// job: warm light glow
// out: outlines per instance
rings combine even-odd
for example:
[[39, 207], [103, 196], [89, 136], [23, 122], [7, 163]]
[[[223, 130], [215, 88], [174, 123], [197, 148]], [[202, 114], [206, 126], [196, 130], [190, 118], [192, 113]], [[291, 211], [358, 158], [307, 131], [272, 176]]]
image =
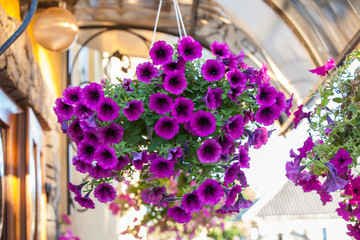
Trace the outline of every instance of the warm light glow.
[[15, 18], [20, 21], [21, 21], [20, 12], [19, 4], [19, 0], [0, 0], [0, 4], [3, 9], [5, 9], [5, 12], [9, 15]]

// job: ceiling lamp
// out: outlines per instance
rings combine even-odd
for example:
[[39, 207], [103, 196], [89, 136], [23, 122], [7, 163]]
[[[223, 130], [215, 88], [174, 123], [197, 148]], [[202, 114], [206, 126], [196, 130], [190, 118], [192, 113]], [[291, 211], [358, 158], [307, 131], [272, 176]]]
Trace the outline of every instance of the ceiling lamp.
[[73, 14], [69, 11], [63, 8], [59, 7], [50, 7], [45, 10], [37, 15], [34, 21], [33, 30], [33, 34], [36, 41], [43, 47], [49, 50], [54, 51], [60, 52], [65, 51], [71, 47], [73, 43], [75, 43], [78, 37], [78, 29], [77, 21]]

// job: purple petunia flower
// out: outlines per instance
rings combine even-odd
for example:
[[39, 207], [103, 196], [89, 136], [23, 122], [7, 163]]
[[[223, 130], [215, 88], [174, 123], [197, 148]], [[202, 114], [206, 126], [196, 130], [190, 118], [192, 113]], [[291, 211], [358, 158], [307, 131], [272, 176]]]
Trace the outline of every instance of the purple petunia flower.
[[155, 93], [150, 96], [149, 105], [150, 110], [154, 111], [158, 114], [165, 114], [171, 111], [171, 109], [173, 105], [173, 99], [165, 94], [161, 93]]
[[262, 128], [257, 128], [254, 132], [255, 136], [254, 143], [253, 141], [252, 146], [253, 144], [255, 149], [259, 149], [259, 148], [267, 143], [269, 135], [269, 133], [265, 127], [260, 127]]
[[240, 88], [244, 88], [247, 82], [247, 76], [242, 72], [238, 69], [232, 69], [234, 70], [230, 70], [226, 75], [226, 76], [229, 81], [231, 86], [235, 88], [235, 87], [239, 86]]
[[334, 60], [335, 59], [329, 59], [327, 63], [323, 66], [315, 68], [316, 69], [308, 70], [312, 73], [314, 73], [318, 75], [325, 76], [328, 71], [332, 69], [336, 66], [336, 64]]
[[157, 157], [159, 158], [156, 158], [151, 161], [149, 169], [151, 173], [153, 173], [156, 177], [161, 178], [166, 178], [170, 177], [174, 174], [174, 170], [175, 164], [161, 157]]
[[281, 112], [285, 112], [287, 109], [288, 104], [287, 106], [287, 104], [285, 94], [280, 91], [278, 92], [277, 92], [275, 104], [279, 107]]
[[237, 87], [230, 87], [229, 94], [228, 92], [228, 97], [233, 101], [237, 101], [237, 97], [241, 95], [243, 93], [244, 89], [245, 88], [240, 85], [235, 86]]
[[240, 185], [235, 185], [234, 187], [230, 189], [229, 193], [227, 195], [226, 202], [225, 200], [225, 205], [226, 207], [230, 207], [235, 201], [238, 194], [241, 193], [242, 189]]
[[217, 138], [217, 142], [221, 145], [221, 155], [223, 155], [228, 154], [230, 149], [234, 147], [234, 139], [227, 135], [223, 135]]
[[86, 182], [84, 182], [78, 185], [75, 185], [70, 182], [68, 182], [68, 186], [69, 190], [77, 195], [81, 196], [82, 187], [86, 184], [88, 183]]
[[114, 188], [109, 184], [104, 182], [100, 184], [95, 188], [94, 193], [95, 198], [97, 198], [99, 202], [104, 203], [115, 200], [116, 196], [116, 192]]
[[206, 205], [216, 205], [224, 195], [224, 191], [221, 185], [218, 181], [212, 179], [208, 179], [200, 185], [198, 189], [198, 194], [200, 198], [201, 201]]
[[142, 170], [143, 168], [143, 164], [148, 163], [148, 153], [145, 151], [144, 151], [140, 153], [135, 152], [131, 152], [131, 153], [133, 157], [132, 162], [136, 169], [138, 170]]
[[287, 104], [286, 108], [284, 112], [286, 113], [288, 117], [291, 115], [290, 108], [291, 110], [293, 99], [293, 95], [295, 94], [292, 94], [290, 98], [286, 100], [286, 104]]
[[169, 208], [167, 212], [168, 216], [173, 218], [176, 222], [181, 223], [185, 223], [190, 222], [191, 218], [191, 214], [186, 212], [184, 208], [179, 206], [176, 206]]
[[238, 195], [238, 199], [236, 203], [235, 204], [241, 209], [249, 208], [253, 203], [252, 201], [244, 198], [243, 194], [239, 193]]
[[189, 99], [184, 98], [186, 97], [177, 97], [179, 98], [175, 99], [174, 104], [173, 103], [171, 111], [172, 109], [171, 115], [176, 119], [178, 123], [182, 123], [189, 122], [193, 113], [194, 107], [194, 103]]
[[191, 213], [200, 211], [203, 207], [203, 204], [198, 194], [197, 190], [195, 190], [191, 193], [188, 193], [183, 196], [182, 203], [181, 203], [183, 207], [187, 213]]
[[352, 163], [353, 161], [353, 160], [348, 152], [342, 148], [340, 148], [333, 159], [330, 159], [330, 162], [333, 164], [337, 171], [340, 176], [348, 171], [348, 165]]
[[348, 181], [339, 177], [336, 169], [332, 163], [328, 162], [324, 164], [329, 168], [327, 177], [323, 184], [323, 187], [326, 192], [333, 192], [337, 190], [342, 190], [348, 182]]
[[84, 101], [79, 101], [76, 105], [74, 109], [74, 115], [78, 116], [79, 117], [88, 117], [93, 115], [94, 111], [91, 109], [85, 106], [86, 105], [82, 102]]
[[159, 73], [159, 71], [152, 63], [148, 62], [143, 62], [145, 63], [139, 64], [136, 68], [136, 73], [138, 80], [144, 82], [149, 83], [151, 79], [158, 77]]
[[125, 156], [119, 156], [117, 160], [118, 160], [118, 162], [116, 166], [113, 170], [116, 171], [120, 171], [126, 166], [130, 163], [131, 160], [130, 159], [127, 155]]
[[129, 121], [135, 121], [139, 119], [139, 117], [143, 114], [144, 110], [143, 102], [141, 100], [137, 101], [138, 100], [133, 100], [126, 104], [126, 106], [123, 110], [124, 115], [128, 118]]
[[78, 202], [81, 207], [83, 207], [93, 209], [95, 208], [95, 205], [93, 201], [89, 196], [90, 192], [89, 192], [83, 197], [82, 197], [79, 195], [75, 196], [74, 200]]
[[90, 170], [92, 166], [91, 164], [88, 164], [79, 160], [78, 161], [74, 161], [74, 157], [72, 163], [74, 165], [76, 170], [79, 172], [84, 173], [88, 173]]
[[113, 170], [111, 169], [104, 169], [100, 166], [99, 165], [93, 166], [92, 165], [90, 166], [89, 175], [91, 177], [97, 179], [105, 178], [109, 177], [113, 177], [114, 175]]
[[173, 53], [173, 48], [168, 44], [164, 41], [158, 41], [154, 43], [153, 46], [150, 50], [149, 54], [152, 60], [155, 65], [165, 64], [171, 62]]
[[250, 168], [250, 162], [249, 164], [250, 159], [248, 150], [246, 146], [242, 145], [240, 145], [238, 149], [238, 155], [239, 167], [242, 168]]
[[295, 115], [294, 122], [295, 126], [294, 127], [296, 130], [297, 126], [302, 119], [307, 118], [310, 122], [310, 114], [312, 113], [308, 112], [303, 112], [303, 110], [302, 109], [304, 105], [300, 105], [299, 107], [298, 105], [298, 108], [296, 112], [294, 112], [294, 117]]
[[183, 152], [181, 148], [182, 147], [178, 147], [174, 148], [169, 148], [168, 151], [168, 155], [167, 160], [174, 163], [177, 163], [177, 159], [175, 158], [181, 157], [183, 156]]
[[238, 115], [230, 117], [226, 124], [224, 128], [225, 128], [226, 133], [235, 140], [241, 138], [242, 134], [243, 136], [244, 128], [244, 120], [242, 116], [241, 115]]
[[210, 89], [212, 88], [210, 87], [209, 87], [205, 98], [205, 102], [208, 108], [214, 110], [220, 107], [223, 100], [222, 97], [223, 92], [221, 88]]
[[215, 131], [216, 127], [215, 122], [216, 124], [216, 119], [213, 115], [212, 113], [199, 110], [201, 111], [199, 111], [195, 113], [190, 121], [190, 126], [197, 136], [204, 137], [205, 137], [211, 134]]
[[202, 66], [201, 68], [201, 72], [203, 76], [204, 79], [208, 81], [215, 81], [219, 80], [224, 77], [225, 71], [225, 66], [222, 62], [218, 62], [217, 60], [208, 59]]
[[178, 49], [179, 52], [185, 61], [191, 61], [198, 58], [201, 58], [202, 54], [202, 48], [201, 44], [193, 39], [192, 37], [188, 36], [179, 40]]
[[63, 93], [64, 98], [64, 102], [70, 105], [77, 104], [81, 99], [81, 95], [82, 89], [78, 86], [70, 86], [66, 88]]
[[233, 183], [235, 179], [239, 178], [238, 177], [237, 175], [239, 174], [241, 170], [240, 169], [239, 162], [235, 162], [226, 170], [224, 180], [224, 186], [228, 187], [228, 184]]
[[259, 85], [263, 83], [269, 83], [270, 78], [267, 73], [268, 68], [266, 64], [267, 63], [263, 63], [262, 67], [258, 73], [258, 76], [257, 74], [256, 80]]
[[74, 108], [72, 105], [65, 103], [65, 102], [63, 98], [57, 98], [55, 102], [55, 106], [56, 105], [53, 109], [58, 118], [58, 122], [61, 123], [66, 120], [72, 119], [71, 118], [73, 114]]
[[102, 121], [111, 121], [117, 118], [119, 115], [120, 108], [115, 101], [108, 97], [102, 99], [102, 101], [98, 103], [98, 105], [96, 109], [98, 113], [98, 119]]
[[279, 118], [281, 113], [279, 107], [275, 104], [272, 105], [267, 107], [263, 106], [261, 106], [255, 115], [255, 118], [257, 122], [266, 125], [264, 126], [268, 126], [274, 123], [275, 120]]
[[95, 131], [89, 130], [84, 132], [84, 136], [83, 141], [85, 141], [92, 145], [94, 145], [94, 146], [99, 144], [99, 141], [98, 136], [97, 136]]
[[90, 165], [95, 158], [95, 154], [97, 147], [97, 145], [92, 144], [84, 140], [82, 140], [78, 145], [78, 151], [77, 153], [80, 160]]
[[143, 190], [142, 189], [141, 195], [140, 193], [143, 202], [147, 204], [155, 205], [159, 204], [161, 199], [163, 195], [166, 191], [166, 187], [162, 186], [160, 187], [155, 187]]
[[264, 83], [264, 84], [259, 85], [258, 89], [259, 91], [258, 95], [256, 97], [256, 102], [260, 105], [266, 107], [273, 105], [275, 102], [276, 104], [277, 91], [275, 88], [268, 83]]
[[99, 102], [101, 102], [104, 97], [104, 93], [100, 84], [96, 83], [91, 83], [91, 84], [84, 87], [82, 91], [82, 95], [81, 97], [85, 106], [91, 109], [96, 109], [97, 106]]
[[210, 48], [213, 54], [217, 57], [226, 58], [230, 57], [231, 52], [229, 50], [229, 45], [228, 47], [227, 43], [220, 43], [216, 41], [214, 41], [210, 46]]
[[198, 158], [201, 163], [213, 163], [217, 162], [220, 158], [220, 156], [222, 148], [220, 144], [218, 143], [216, 139], [208, 139], [203, 142], [201, 147], [197, 150], [197, 154]]
[[161, 118], [160, 118], [156, 124], [155, 125], [155, 129], [154, 129], [157, 135], [166, 139], [170, 139], [174, 137], [178, 132], [179, 130], [179, 126], [176, 120], [175, 119], [170, 117], [165, 116]]
[[80, 125], [80, 122], [78, 118], [72, 121], [72, 122], [69, 126], [67, 130], [68, 134], [71, 139], [74, 139], [79, 137], [83, 137], [83, 131]]
[[185, 73], [177, 70], [170, 72], [165, 76], [164, 84], [164, 88], [167, 92], [168, 91], [173, 94], [178, 95], [182, 94], [185, 89], [186, 89], [187, 85], [187, 81], [185, 77]]
[[128, 78], [124, 78], [126, 79], [123, 79], [123, 83], [122, 87], [124, 88], [126, 92], [133, 92], [134, 90], [134, 89], [130, 87], [130, 86], [132, 82], [132, 80]]
[[99, 132], [99, 136], [103, 144], [109, 144], [107, 145], [117, 144], [122, 140], [124, 132], [122, 126], [117, 124], [114, 122], [112, 122], [109, 126], [100, 128]]
[[240, 54], [238, 57], [236, 54], [231, 53], [230, 56], [222, 60], [222, 61], [227, 68], [232, 69], [237, 69], [240, 62], [241, 64], [241, 61], [239, 59]]
[[109, 169], [113, 169], [117, 164], [118, 163], [117, 158], [115, 153], [115, 149], [110, 147], [107, 145], [100, 145], [97, 149], [95, 153], [95, 158], [97, 161], [99, 166], [104, 169], [106, 170]]
[[295, 183], [297, 183], [298, 180], [300, 176], [302, 171], [304, 170], [306, 166], [304, 165], [299, 166], [294, 162], [289, 161], [289, 162], [286, 163], [286, 176], [287, 178]]
[[185, 68], [186, 62], [183, 58], [179, 57], [177, 61], [174, 61], [163, 65], [164, 73], [167, 74], [176, 70], [177, 70], [181, 72], [185, 72]]

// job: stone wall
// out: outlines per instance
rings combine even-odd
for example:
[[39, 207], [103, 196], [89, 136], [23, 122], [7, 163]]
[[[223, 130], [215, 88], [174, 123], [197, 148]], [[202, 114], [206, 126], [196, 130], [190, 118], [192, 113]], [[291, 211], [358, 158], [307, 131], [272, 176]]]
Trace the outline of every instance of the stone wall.
[[[55, 101], [56, 93], [52, 92], [43, 78], [41, 72], [33, 54], [32, 46], [27, 32], [24, 32], [0, 57], [0, 86], [20, 107], [24, 109], [29, 106], [33, 109], [45, 133], [45, 149], [44, 156], [46, 168], [45, 173], [46, 178], [45, 183], [48, 190], [47, 219], [47, 233], [48, 239], [56, 239], [58, 227], [59, 212], [58, 209], [60, 197], [60, 154], [66, 155], [60, 151], [64, 146], [64, 139], [60, 135], [60, 130], [52, 107]], [[6, 15], [5, 10], [0, 7], [0, 46], [13, 34], [20, 25], [19, 21]]]

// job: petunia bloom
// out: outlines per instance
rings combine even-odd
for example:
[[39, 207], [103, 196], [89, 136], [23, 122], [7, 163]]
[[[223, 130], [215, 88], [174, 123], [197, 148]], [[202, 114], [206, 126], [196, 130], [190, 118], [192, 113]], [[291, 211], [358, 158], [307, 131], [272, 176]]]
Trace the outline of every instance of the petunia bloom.
[[179, 97], [175, 99], [175, 100], [171, 110], [172, 110], [171, 115], [176, 119], [178, 123], [182, 123], [189, 122], [193, 113], [194, 107], [194, 103], [189, 99], [184, 98], [186, 97]]
[[114, 188], [109, 183], [105, 183], [105, 182], [100, 184], [95, 188], [94, 193], [95, 198], [97, 198], [99, 202], [105, 203], [111, 201], [115, 200], [116, 196], [116, 192]]
[[235, 162], [226, 170], [224, 178], [224, 186], [228, 187], [228, 184], [233, 183], [235, 179], [239, 178], [238, 177], [237, 175], [239, 174], [241, 170], [240, 169], [239, 162]]
[[177, 61], [174, 61], [163, 65], [164, 73], [167, 74], [176, 70], [183, 72], [185, 72], [185, 68], [186, 62], [183, 58], [179, 57]]
[[217, 60], [208, 59], [202, 66], [201, 68], [201, 72], [203, 76], [204, 79], [208, 81], [215, 81], [219, 80], [224, 77], [225, 71], [225, 66], [222, 62], [218, 62]]
[[216, 124], [216, 119], [213, 115], [212, 113], [199, 110], [201, 111], [199, 111], [195, 113], [190, 121], [190, 126], [197, 136], [204, 137], [205, 137], [211, 134], [215, 131], [216, 127], [215, 122]]
[[95, 153], [95, 158], [97, 161], [99, 166], [102, 168], [106, 170], [109, 169], [113, 169], [117, 164], [117, 158], [115, 153], [115, 149], [110, 147], [107, 145], [100, 145], [97, 149]]
[[145, 163], [148, 163], [148, 153], [145, 151], [144, 151], [140, 153], [135, 152], [131, 152], [131, 153], [133, 157], [132, 162], [135, 167], [135, 169], [140, 170], [142, 170]]
[[93, 115], [94, 111], [91, 109], [85, 106], [86, 105], [82, 102], [84, 101], [78, 101], [74, 109], [74, 115], [78, 116], [79, 117], [88, 117]]
[[192, 37], [188, 36], [179, 40], [178, 49], [179, 52], [185, 61], [191, 61], [198, 58], [201, 58], [202, 54], [202, 48], [201, 44], [193, 39]]
[[123, 80], [123, 84], [122, 86], [125, 90], [127, 92], [133, 92], [134, 90], [134, 89], [130, 87], [130, 86], [132, 82], [132, 80], [128, 78], [126, 78]]
[[160, 157], [153, 159], [150, 164], [149, 171], [159, 178], [167, 178], [171, 177], [174, 173], [174, 170], [175, 164], [168, 160], [161, 157]]
[[323, 187], [326, 192], [333, 192], [337, 190], [342, 190], [348, 182], [348, 181], [339, 177], [336, 169], [332, 163], [328, 162], [324, 164], [328, 167], [328, 175], [326, 179], [323, 184]]
[[179, 126], [176, 120], [175, 119], [170, 117], [165, 116], [161, 118], [160, 118], [156, 124], [155, 125], [155, 129], [154, 129], [157, 135], [166, 139], [170, 139], [174, 137], [178, 132], [179, 130]]
[[173, 102], [172, 98], [162, 93], [155, 93], [150, 96], [149, 105], [150, 110], [155, 111], [156, 113], [161, 115], [170, 112], [173, 104]]
[[295, 126], [294, 127], [296, 130], [297, 126], [302, 119], [307, 118], [310, 122], [310, 114], [312, 113], [308, 112], [303, 112], [302, 107], [303, 109], [303, 105], [299, 105], [301, 106], [298, 106], [298, 108], [296, 112], [294, 112], [294, 117], [295, 115], [294, 122]]
[[244, 88], [247, 82], [247, 76], [242, 72], [238, 69], [234, 69], [227, 72], [226, 76], [229, 81], [231, 86], [235, 88], [235, 87], [240, 86], [238, 87]]
[[244, 120], [242, 116], [241, 115], [238, 115], [230, 117], [225, 126], [225, 132], [231, 137], [236, 140], [242, 137], [244, 130]]
[[151, 79], [158, 77], [159, 73], [159, 71], [152, 63], [148, 62], [143, 62], [145, 63], [139, 64], [136, 68], [136, 73], [138, 80], [144, 82], [149, 83]]
[[246, 146], [242, 145], [240, 145], [238, 149], [238, 155], [239, 167], [242, 168], [250, 168], [250, 162], [249, 164], [250, 159], [248, 150]]
[[142, 190], [140, 194], [143, 202], [147, 204], [150, 204], [155, 205], [159, 204], [161, 199], [163, 195], [166, 191], [166, 187], [162, 186], [160, 187], [155, 187], [143, 190]]
[[240, 185], [235, 185], [234, 187], [230, 189], [229, 194], [228, 192], [227, 197], [225, 203], [226, 206], [229, 207], [234, 203], [238, 194], [241, 193], [242, 189]]
[[231, 53], [229, 49], [229, 47], [227, 43], [223, 43], [223, 42], [220, 43], [216, 41], [214, 41], [210, 46], [210, 48], [212, 52], [216, 57], [227, 58], [229, 57]]
[[104, 121], [111, 121], [117, 118], [119, 115], [120, 108], [115, 101], [108, 97], [106, 97], [98, 104], [96, 109], [98, 112], [98, 116], [99, 120]]
[[127, 155], [125, 156], [120, 156], [117, 158], [118, 162], [116, 166], [113, 170], [116, 171], [120, 171], [126, 166], [130, 163], [131, 160], [130, 159]]
[[95, 208], [95, 205], [93, 201], [89, 196], [90, 192], [89, 192], [83, 197], [82, 197], [79, 195], [75, 196], [74, 200], [78, 202], [81, 207], [83, 207], [93, 209]]
[[221, 88], [219, 88], [211, 89], [209, 86], [205, 99], [205, 103], [208, 108], [214, 110], [220, 107], [222, 102], [223, 102], [222, 96], [223, 92]]
[[198, 189], [198, 193], [201, 201], [206, 205], [216, 205], [224, 195], [224, 191], [221, 185], [218, 181], [212, 179], [208, 179], [200, 185]]
[[112, 122], [109, 126], [100, 128], [99, 132], [99, 136], [102, 142], [102, 143], [110, 145], [115, 144], [117, 144], [122, 140], [124, 131], [123, 130], [122, 126], [117, 124], [114, 122]]
[[135, 121], [139, 119], [139, 117], [143, 114], [144, 110], [143, 102], [141, 100], [137, 101], [138, 100], [133, 100], [126, 104], [126, 106], [123, 110], [124, 115], [128, 118], [129, 121]]
[[218, 143], [216, 139], [208, 139], [203, 142], [201, 147], [197, 150], [197, 154], [198, 158], [201, 163], [213, 163], [217, 162], [220, 158], [220, 156], [222, 148], [220, 144]]
[[245, 88], [240, 85], [235, 86], [237, 87], [232, 87], [231, 85], [229, 92], [228, 91], [228, 96], [231, 100], [236, 102], [237, 101], [237, 97], [240, 96], [243, 92]]
[[225, 155], [225, 154], [229, 153], [229, 151], [234, 145], [234, 139], [231, 137], [227, 135], [223, 135], [217, 138], [217, 142], [221, 145], [221, 155]]
[[281, 113], [279, 107], [275, 104], [272, 105], [267, 107], [261, 105], [255, 116], [256, 121], [267, 126], [268, 126], [274, 123], [275, 120], [278, 119]]
[[66, 88], [63, 93], [64, 98], [64, 102], [68, 104], [75, 104], [81, 100], [81, 95], [82, 89], [78, 86], [70, 86]]
[[91, 109], [96, 109], [98, 103], [101, 102], [104, 97], [104, 93], [100, 84], [96, 83], [90, 83], [90, 84], [84, 87], [82, 91], [82, 95], [81, 97], [85, 106]]
[[309, 70], [309, 71], [318, 75], [325, 76], [328, 71], [332, 69], [336, 66], [336, 64], [334, 60], [335, 59], [329, 59], [327, 63], [324, 65], [320, 67], [314, 68], [316, 69]]
[[177, 70], [174, 71], [169, 73], [165, 76], [164, 85], [164, 89], [169, 92], [173, 94], [178, 95], [182, 94], [185, 89], [186, 89], [187, 85], [187, 81], [185, 77], [185, 73]]
[[82, 140], [78, 145], [78, 151], [77, 153], [80, 160], [90, 165], [95, 158], [95, 153], [98, 145], [92, 144], [84, 140]]
[[184, 208], [179, 206], [176, 206], [169, 208], [167, 212], [168, 216], [173, 218], [176, 222], [181, 223], [185, 223], [190, 222], [191, 218], [191, 214], [186, 212]]
[[173, 53], [173, 49], [171, 45], [168, 44], [164, 41], [159, 41], [155, 42], [150, 50], [149, 55], [155, 65], [165, 64], [171, 62]]
[[342, 148], [340, 148], [333, 159], [330, 159], [330, 161], [334, 166], [337, 170], [338, 174], [341, 175], [347, 172], [348, 170], [348, 165], [352, 163], [353, 161], [352, 157], [351, 159], [349, 152]]
[[68, 182], [68, 188], [69, 190], [77, 195], [80, 195], [81, 196], [82, 187], [88, 182], [85, 182], [78, 185], [75, 185], [70, 182]]
[[182, 199], [182, 205], [186, 212], [191, 213], [200, 211], [203, 208], [203, 204], [198, 194], [197, 190], [194, 190], [193, 192], [185, 194]]
[[264, 84], [259, 85], [258, 89], [259, 91], [258, 95], [256, 97], [256, 102], [260, 105], [266, 107], [270, 106], [276, 103], [277, 91], [275, 88], [268, 83], [264, 83]]
[[57, 98], [55, 102], [55, 106], [56, 105], [53, 109], [58, 118], [58, 122], [61, 123], [66, 120], [72, 119], [71, 118], [73, 114], [74, 108], [71, 104], [66, 104], [63, 98]]

